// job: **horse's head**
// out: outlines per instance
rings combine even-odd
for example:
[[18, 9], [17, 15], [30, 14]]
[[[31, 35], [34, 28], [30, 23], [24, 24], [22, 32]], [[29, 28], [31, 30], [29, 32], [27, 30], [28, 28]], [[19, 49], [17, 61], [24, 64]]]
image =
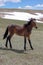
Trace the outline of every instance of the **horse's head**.
[[36, 19], [31, 18], [29, 22], [27, 23], [30, 24], [31, 24], [31, 26], [36, 28], [37, 30]]

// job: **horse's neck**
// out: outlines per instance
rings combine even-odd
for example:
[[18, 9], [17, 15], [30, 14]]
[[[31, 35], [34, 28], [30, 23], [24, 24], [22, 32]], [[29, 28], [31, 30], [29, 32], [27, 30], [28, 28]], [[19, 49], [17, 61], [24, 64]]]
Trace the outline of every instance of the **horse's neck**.
[[24, 25], [24, 29], [28, 31], [29, 32], [31, 32], [33, 27], [31, 23], [30, 25], [25, 24]]
[[33, 27], [30, 25], [27, 27], [27, 31], [30, 32], [31, 32]]
[[24, 28], [28, 27], [27, 26], [27, 24], [24, 24]]

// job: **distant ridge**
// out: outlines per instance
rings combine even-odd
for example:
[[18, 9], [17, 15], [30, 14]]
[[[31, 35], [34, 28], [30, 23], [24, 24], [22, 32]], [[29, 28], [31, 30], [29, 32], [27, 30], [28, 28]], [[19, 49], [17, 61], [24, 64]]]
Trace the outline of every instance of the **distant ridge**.
[[18, 9], [14, 8], [16, 9], [13, 9], [9, 8], [11, 9], [7, 8], [0, 8], [0, 12], [15, 12], [13, 11], [19, 12], [23, 12], [32, 13], [33, 14], [38, 12], [39, 13], [43, 13], [43, 10], [37, 10], [25, 9]]

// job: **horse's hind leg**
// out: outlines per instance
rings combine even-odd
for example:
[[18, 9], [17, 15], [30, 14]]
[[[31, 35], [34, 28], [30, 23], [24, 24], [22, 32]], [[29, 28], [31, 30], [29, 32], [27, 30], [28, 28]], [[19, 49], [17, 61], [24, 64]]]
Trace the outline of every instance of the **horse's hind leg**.
[[8, 38], [10, 46], [11, 49], [12, 47], [11, 40], [11, 36], [9, 34]]
[[11, 42], [11, 38], [10, 35], [9, 35], [6, 40], [6, 42], [5, 46], [7, 47], [8, 42], [9, 40], [10, 48], [12, 48]]
[[31, 49], [33, 50], [32, 43], [31, 45], [31, 41], [32, 40], [28, 39]]

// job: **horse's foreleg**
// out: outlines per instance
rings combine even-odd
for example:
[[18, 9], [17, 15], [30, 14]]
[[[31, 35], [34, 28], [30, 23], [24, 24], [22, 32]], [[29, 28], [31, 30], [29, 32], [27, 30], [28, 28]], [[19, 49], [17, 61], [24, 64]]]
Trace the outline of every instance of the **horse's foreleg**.
[[28, 39], [31, 49], [33, 50], [32, 43], [31, 45], [31, 41], [32, 40]]
[[24, 37], [24, 49], [26, 52], [26, 37]]

